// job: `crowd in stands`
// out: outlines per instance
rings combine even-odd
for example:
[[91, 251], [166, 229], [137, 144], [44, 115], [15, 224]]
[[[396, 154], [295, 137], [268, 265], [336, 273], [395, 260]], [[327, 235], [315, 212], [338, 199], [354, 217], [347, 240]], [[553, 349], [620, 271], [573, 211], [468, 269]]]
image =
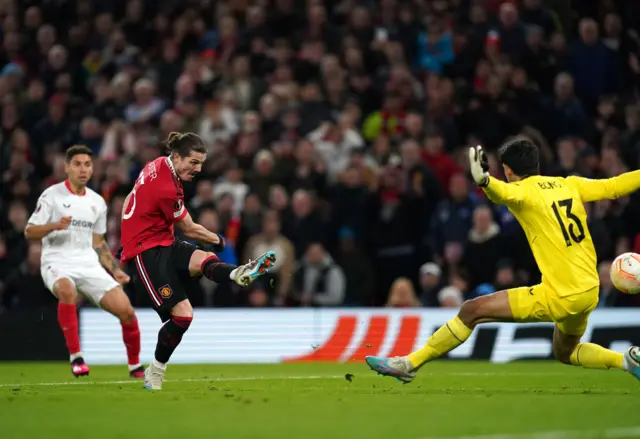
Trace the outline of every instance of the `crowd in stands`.
[[[0, 0], [0, 172], [2, 179], [0, 206], [0, 310], [55, 304], [40, 279], [40, 244], [26, 241], [22, 233], [42, 189], [65, 179], [63, 150], [74, 144], [86, 144], [95, 152], [93, 187], [109, 204], [108, 243], [118, 250], [123, 201], [145, 163], [165, 153], [162, 141], [174, 130], [198, 133], [210, 147], [202, 174], [185, 188], [190, 215], [209, 229], [224, 234], [229, 244], [220, 257], [229, 264], [245, 261], [273, 248], [280, 256], [273, 276], [244, 290], [203, 280], [199, 291], [191, 292], [194, 306], [338, 306], [457, 307], [467, 298], [538, 281], [540, 276], [523, 232], [508, 210], [490, 203], [469, 179], [466, 146], [480, 144], [488, 151], [492, 176], [504, 177], [494, 152], [505, 140], [526, 135], [540, 147], [543, 174], [607, 178], [638, 167], [640, 156], [640, 3], [632, 1], [481, 0]], [[625, 251], [640, 251], [640, 193], [626, 198], [589, 204], [589, 226], [597, 249], [602, 283], [600, 306], [639, 306], [638, 298], [620, 294], [612, 286], [607, 272], [611, 259]], [[131, 295], [135, 306], [148, 306], [148, 298]]]

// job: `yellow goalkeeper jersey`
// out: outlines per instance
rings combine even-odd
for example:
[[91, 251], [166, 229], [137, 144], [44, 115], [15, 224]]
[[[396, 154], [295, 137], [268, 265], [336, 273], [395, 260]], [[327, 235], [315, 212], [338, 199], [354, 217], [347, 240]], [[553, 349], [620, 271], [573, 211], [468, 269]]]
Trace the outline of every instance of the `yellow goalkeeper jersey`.
[[483, 189], [490, 200], [496, 203], [506, 205], [522, 226], [542, 276], [542, 282], [555, 290], [560, 297], [582, 293], [599, 285], [596, 254], [591, 235], [587, 225], [587, 217], [583, 203], [603, 199], [612, 199], [627, 195], [640, 188], [640, 169], [609, 179], [596, 180], [573, 176], [566, 178], [560, 177], [532, 176], [518, 182], [506, 183], [491, 177], [488, 186]]

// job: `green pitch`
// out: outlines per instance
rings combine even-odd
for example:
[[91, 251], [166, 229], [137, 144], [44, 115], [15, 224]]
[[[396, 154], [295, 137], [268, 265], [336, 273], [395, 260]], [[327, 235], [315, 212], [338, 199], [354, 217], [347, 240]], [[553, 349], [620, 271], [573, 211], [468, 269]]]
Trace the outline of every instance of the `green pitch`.
[[640, 383], [628, 374], [611, 371], [590, 371], [548, 362], [499, 365], [466, 362], [437, 362], [425, 367], [413, 384], [403, 385], [391, 379], [377, 376], [363, 364], [208, 365], [187, 366], [170, 365], [163, 392], [143, 391], [141, 382], [128, 379], [125, 367], [92, 367], [89, 379], [72, 378], [67, 364], [0, 364], [0, 438], [5, 439], [39, 438], [44, 439], [83, 437], [91, 439], [172, 439], [227, 438], [320, 439], [349, 438], [422, 439], [487, 435], [486, 439], [640, 438]]

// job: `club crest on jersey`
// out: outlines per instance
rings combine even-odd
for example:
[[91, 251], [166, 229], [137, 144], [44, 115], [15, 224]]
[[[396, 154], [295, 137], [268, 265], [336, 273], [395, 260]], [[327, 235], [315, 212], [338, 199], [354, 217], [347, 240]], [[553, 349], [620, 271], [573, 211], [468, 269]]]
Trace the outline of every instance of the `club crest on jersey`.
[[91, 209], [94, 215], [95, 214], [97, 213], [97, 210], [95, 206], [91, 206]]
[[170, 286], [168, 284], [159, 288], [159, 290], [158, 290], [161, 296], [166, 299], [166, 298], [170, 298], [172, 296], [173, 292]]

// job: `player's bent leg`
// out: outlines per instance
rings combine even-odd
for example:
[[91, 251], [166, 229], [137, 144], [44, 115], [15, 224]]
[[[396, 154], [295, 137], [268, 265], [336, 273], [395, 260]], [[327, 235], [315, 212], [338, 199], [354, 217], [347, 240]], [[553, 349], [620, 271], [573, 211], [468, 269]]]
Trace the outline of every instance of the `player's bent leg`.
[[189, 271], [192, 277], [197, 277], [203, 275], [217, 283], [233, 281], [242, 286], [247, 286], [259, 277], [267, 273], [274, 265], [276, 261], [276, 252], [270, 251], [260, 256], [256, 260], [250, 261], [246, 264], [238, 266], [224, 263], [213, 253], [200, 250], [195, 250], [192, 255], [189, 264]]
[[385, 358], [372, 356], [366, 357], [367, 364], [375, 371], [382, 375], [391, 376], [407, 383], [413, 380], [418, 369], [426, 363], [443, 355], [464, 343], [468, 338], [477, 324], [487, 322], [504, 321], [513, 321], [514, 319], [510, 304], [508, 291], [500, 291], [493, 294], [466, 301], [462, 306], [457, 316], [436, 331], [428, 340], [424, 347], [419, 350], [404, 357]]
[[[576, 332], [581, 334], [577, 335], [568, 334], [561, 324], [556, 324], [553, 339], [553, 352], [556, 359], [565, 364], [579, 366], [591, 369], [624, 369], [623, 364], [623, 354], [610, 350], [596, 344], [590, 343], [580, 343], [580, 339], [584, 329]], [[585, 328], [586, 326], [586, 317], [585, 319]]]
[[200, 250], [195, 250], [191, 256], [189, 263], [189, 272], [192, 277], [204, 276], [217, 283], [222, 283], [232, 281], [231, 274], [236, 267], [237, 266], [224, 263], [213, 253]]
[[81, 351], [78, 327], [78, 320], [76, 304], [77, 296], [77, 291], [74, 283], [70, 278], [63, 277], [54, 282], [52, 287], [52, 291], [59, 301], [58, 308], [58, 321], [64, 336], [66, 345], [70, 356], [72, 374], [77, 377], [89, 375], [89, 369], [85, 362]]
[[553, 344], [552, 349], [554, 357], [563, 364], [572, 364], [571, 357], [574, 352], [580, 343], [581, 336], [565, 334], [559, 329], [556, 323], [553, 336]]
[[151, 390], [161, 390], [166, 370], [166, 364], [181, 341], [183, 336], [188, 329], [193, 319], [193, 308], [188, 300], [182, 300], [171, 309], [170, 319], [163, 325], [158, 334], [158, 339], [155, 352], [155, 358], [151, 365], [146, 369], [144, 387]]
[[129, 375], [134, 378], [144, 378], [144, 369], [139, 360], [141, 342], [140, 341], [140, 332], [138, 323], [134, 309], [131, 304], [129, 299], [121, 287], [115, 287], [107, 292], [102, 298], [99, 303], [101, 308], [110, 313], [119, 319], [121, 324], [123, 341], [126, 348], [128, 363]]

